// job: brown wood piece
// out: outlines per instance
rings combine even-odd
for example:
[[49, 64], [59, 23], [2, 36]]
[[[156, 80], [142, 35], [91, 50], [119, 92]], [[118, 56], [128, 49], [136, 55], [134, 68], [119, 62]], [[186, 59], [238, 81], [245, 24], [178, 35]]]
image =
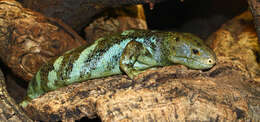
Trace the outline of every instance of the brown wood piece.
[[32, 122], [32, 120], [21, 110], [13, 99], [13, 98], [10, 97], [6, 89], [5, 79], [3, 74], [0, 68], [0, 121], [3, 122], [11, 121], [16, 122]]
[[17, 75], [27, 81], [29, 81], [40, 67], [43, 64], [48, 62], [53, 58], [58, 56], [68, 50], [77, 47], [86, 43], [81, 37], [68, 26], [58, 19], [48, 18], [39, 13], [30, 10], [22, 7], [19, 3], [13, 0], [0, 0], [0, 9], [1, 7], [0, 16], [0, 57], [3, 62]]
[[257, 33], [258, 39], [259, 44], [260, 42], [260, 1], [258, 0], [247, 0], [249, 5], [249, 7], [254, 18], [254, 19], [255, 28]]
[[141, 5], [134, 5], [130, 6], [126, 6], [118, 8], [113, 8], [108, 11], [105, 12], [92, 22], [84, 29], [85, 33], [85, 37], [87, 41], [91, 43], [95, 40], [101, 37], [102, 37], [115, 33], [121, 32], [125, 30], [132, 29], [147, 29], [147, 26], [145, 18], [143, 6]]
[[141, 75], [133, 81], [126, 76], [116, 76], [92, 80], [76, 84], [50, 92], [32, 101], [26, 109], [29, 116], [36, 120], [53, 121], [74, 121], [84, 117], [92, 118], [99, 116], [103, 122], [118, 121], [141, 121], [145, 122], [152, 121], [179, 121], [186, 120], [223, 121], [258, 120], [257, 113], [249, 114], [255, 111], [259, 111], [260, 101], [254, 98], [260, 91], [250, 92], [256, 90], [260, 85], [258, 82], [249, 83], [250, 79], [242, 64], [238, 62], [236, 63], [223, 57], [218, 57], [221, 61], [214, 68], [207, 72], [203, 72], [196, 70], [189, 70], [183, 66], [171, 66], [148, 71]]

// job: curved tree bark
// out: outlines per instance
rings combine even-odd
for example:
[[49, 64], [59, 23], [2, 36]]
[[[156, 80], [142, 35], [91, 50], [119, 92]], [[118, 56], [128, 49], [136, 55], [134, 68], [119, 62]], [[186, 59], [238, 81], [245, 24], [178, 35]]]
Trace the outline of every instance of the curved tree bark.
[[118, 8], [110, 9], [109, 11], [103, 12], [101, 16], [100, 16], [92, 22], [84, 29], [85, 33], [85, 38], [87, 41], [88, 42], [92, 43], [97, 39], [101, 37], [115, 33], [121, 32], [128, 29], [147, 29], [147, 26], [145, 18], [144, 10], [142, 5], [132, 5], [130, 6], [126, 6]]
[[32, 122], [32, 120], [18, 107], [16, 103], [9, 95], [6, 89], [5, 79], [3, 74], [0, 68], [0, 121], [6, 122], [7, 121], [24, 122]]
[[79, 35], [68, 26], [59, 20], [51, 18], [46, 17], [41, 14], [22, 7], [20, 3], [13, 0], [0, 0], [0, 57], [3, 62], [10, 67], [13, 72], [25, 80], [29, 81], [40, 67], [43, 64], [47, 62], [53, 58], [68, 50], [79, 46], [86, 43]]

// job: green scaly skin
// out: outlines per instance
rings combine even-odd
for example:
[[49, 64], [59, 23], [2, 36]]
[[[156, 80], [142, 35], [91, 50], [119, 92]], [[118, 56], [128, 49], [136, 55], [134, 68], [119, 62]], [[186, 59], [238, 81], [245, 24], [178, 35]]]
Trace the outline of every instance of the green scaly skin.
[[42, 66], [28, 86], [27, 95], [26, 99], [20, 104], [22, 107], [26, 107], [29, 101], [49, 91], [52, 91], [58, 88], [69, 85], [73, 83], [81, 82], [90, 79], [98, 78], [125, 73], [132, 79], [140, 73], [151, 67], [164, 66], [175, 64], [181, 64], [193, 69], [208, 69], [214, 66], [216, 62], [216, 57], [213, 51], [205, 45], [201, 39], [194, 35], [189, 33], [169, 32], [142, 30], [129, 30], [121, 33], [98, 39], [91, 45], [85, 45], [67, 52], [56, 59]]

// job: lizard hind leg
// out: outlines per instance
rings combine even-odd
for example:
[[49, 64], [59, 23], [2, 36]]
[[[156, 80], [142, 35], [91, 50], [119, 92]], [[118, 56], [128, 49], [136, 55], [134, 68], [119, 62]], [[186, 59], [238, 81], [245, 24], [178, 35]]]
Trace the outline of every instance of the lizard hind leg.
[[[145, 71], [143, 70], [146, 69], [152, 66], [151, 64], [140, 61], [139, 60], [141, 56], [145, 56], [149, 55], [149, 57], [151, 56], [148, 50], [144, 47], [142, 43], [135, 41], [133, 41], [133, 40], [129, 42], [124, 49], [124, 50], [120, 58], [120, 69], [124, 72], [132, 79], [139, 74]], [[143, 64], [138, 66], [140, 67], [135, 67], [135, 64]]]

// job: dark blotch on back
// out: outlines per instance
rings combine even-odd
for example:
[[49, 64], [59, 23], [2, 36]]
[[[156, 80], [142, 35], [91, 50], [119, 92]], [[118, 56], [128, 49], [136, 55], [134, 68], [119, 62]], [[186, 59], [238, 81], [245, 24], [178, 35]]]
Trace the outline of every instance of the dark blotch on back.
[[71, 59], [73, 60], [69, 59], [67, 66], [65, 69], [65, 70], [67, 73], [67, 75], [59, 75], [61, 78], [63, 80], [68, 78], [69, 74], [72, 70], [73, 68], [73, 63], [75, 59]]
[[[41, 82], [40, 83], [42, 88], [45, 90], [49, 89], [47, 87], [48, 80], [48, 76], [49, 72], [53, 70], [54, 68], [52, 64], [47, 64], [45, 65], [44, 65], [40, 71], [40, 76], [41, 80], [40, 78]], [[35, 85], [38, 83], [34, 83]]]
[[175, 47], [173, 45], [172, 50], [176, 51], [175, 50]]
[[[81, 53], [87, 46], [87, 45], [83, 46], [82, 46], [78, 48], [67, 54], [65, 54], [61, 64], [61, 67], [57, 73], [58, 73], [58, 75], [62, 80], [67, 79], [73, 68], [73, 63], [76, 62], [74, 61], [78, 59]], [[64, 75], [63, 72], [66, 71], [66, 72]]]
[[180, 41], [179, 37], [176, 37], [176, 42], [179, 42]]
[[196, 42], [197, 46], [201, 46], [201, 43], [197, 40], [193, 40]]

